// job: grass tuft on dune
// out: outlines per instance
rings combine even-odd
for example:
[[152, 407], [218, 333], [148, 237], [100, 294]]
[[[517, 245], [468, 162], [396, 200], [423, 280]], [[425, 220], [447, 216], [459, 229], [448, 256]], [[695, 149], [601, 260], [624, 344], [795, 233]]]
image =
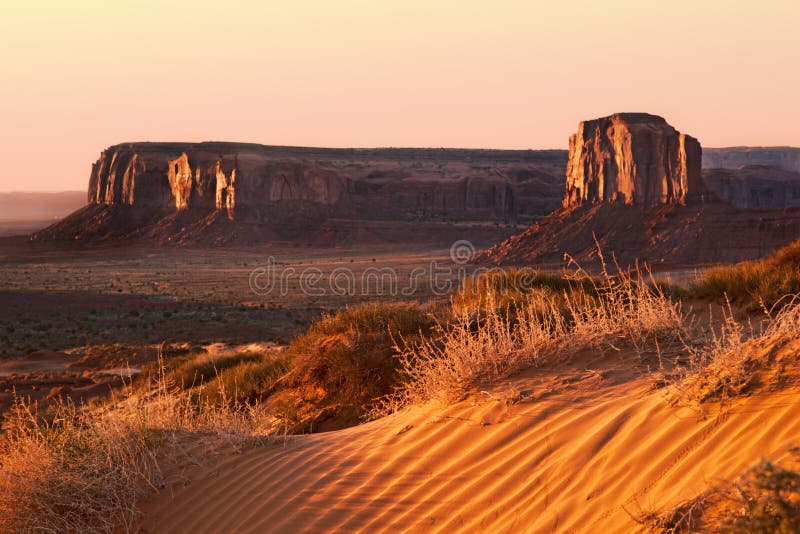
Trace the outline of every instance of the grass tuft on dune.
[[713, 267], [705, 271], [700, 278], [689, 285], [688, 294], [696, 298], [709, 299], [729, 298], [732, 302], [749, 304], [753, 306], [770, 308], [781, 303], [784, 296], [800, 293], [800, 240], [779, 250], [769, 258], [757, 261], [743, 262], [735, 265]]

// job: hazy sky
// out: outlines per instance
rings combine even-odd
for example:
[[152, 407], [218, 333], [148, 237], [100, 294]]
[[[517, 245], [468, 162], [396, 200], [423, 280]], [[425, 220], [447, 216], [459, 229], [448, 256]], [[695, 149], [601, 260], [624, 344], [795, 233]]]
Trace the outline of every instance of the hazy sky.
[[645, 111], [665, 116], [677, 129], [698, 137], [704, 146], [755, 145], [800, 145], [800, 44], [797, 1], [551, 1], [288, 1], [134, 1], [3, 1], [0, 16], [0, 191], [85, 189], [91, 164], [106, 146], [125, 141], [220, 140], [292, 145], [532, 148], [565, 148], [579, 121], [620, 111]]

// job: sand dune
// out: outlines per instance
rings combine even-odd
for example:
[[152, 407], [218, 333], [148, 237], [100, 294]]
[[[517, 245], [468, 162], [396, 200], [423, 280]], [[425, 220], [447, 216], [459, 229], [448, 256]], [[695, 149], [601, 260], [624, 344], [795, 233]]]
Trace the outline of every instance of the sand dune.
[[[545, 371], [526, 371], [448, 407], [431, 405], [406, 410], [394, 416], [346, 430], [277, 440], [214, 466], [183, 487], [169, 487], [144, 504], [143, 532], [241, 532], [398, 531], [632, 532], [639, 528], [628, 513], [667, 507], [694, 496], [718, 481], [733, 479], [763, 456], [780, 461], [800, 431], [800, 408], [797, 391], [770, 391], [742, 398], [727, 407], [710, 406], [705, 418], [695, 409], [669, 407], [662, 391], [654, 388], [633, 354], [610, 350], [574, 355], [571, 362]], [[782, 349], [798, 351], [796, 343]]]

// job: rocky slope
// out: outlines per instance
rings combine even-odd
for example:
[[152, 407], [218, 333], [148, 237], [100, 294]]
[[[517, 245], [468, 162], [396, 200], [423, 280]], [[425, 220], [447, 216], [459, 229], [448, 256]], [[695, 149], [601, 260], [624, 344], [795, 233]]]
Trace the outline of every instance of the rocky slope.
[[660, 117], [644, 113], [622, 113], [580, 123], [578, 132], [570, 137], [568, 163], [566, 173], [566, 193], [563, 203], [565, 207], [588, 202], [618, 202], [647, 206], [676, 202], [683, 203], [692, 197], [699, 197], [704, 191], [701, 175], [701, 147], [697, 140], [676, 130]]
[[[128, 143], [107, 148], [92, 168], [89, 183], [88, 206], [65, 221], [35, 235], [34, 239], [72, 239], [133, 237], [185, 243], [257, 242], [273, 239], [296, 239], [315, 235], [315, 231], [327, 226], [327, 235], [351, 235], [354, 229], [383, 233], [387, 226], [416, 223], [512, 225], [540, 218], [557, 207], [562, 190], [560, 177], [567, 158], [563, 151], [519, 151], [439, 149], [319, 149], [208, 142], [204, 143]], [[412, 231], [407, 237], [411, 240], [427, 239], [427, 235]], [[392, 239], [404, 240], [402, 229], [394, 228]], [[503, 232], [489, 231], [495, 237]], [[446, 239], [444, 230], [437, 236]]]
[[638, 260], [654, 265], [675, 266], [737, 261], [760, 258], [800, 238], [800, 209], [738, 209], [721, 202], [688, 205], [670, 204], [646, 208], [606, 203], [565, 208], [554, 213], [480, 255], [479, 260], [492, 264], [561, 265], [567, 253], [588, 267], [598, 260], [598, 244], [608, 260], [613, 256], [622, 264], [628, 265]]

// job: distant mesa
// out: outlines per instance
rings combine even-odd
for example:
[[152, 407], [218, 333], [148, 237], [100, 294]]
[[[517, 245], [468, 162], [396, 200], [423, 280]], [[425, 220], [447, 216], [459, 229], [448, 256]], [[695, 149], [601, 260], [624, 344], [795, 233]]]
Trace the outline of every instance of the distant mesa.
[[779, 168], [800, 173], [800, 148], [788, 147], [730, 147], [726, 148], [705, 148], [703, 156], [703, 168], [717, 168], [736, 169], [746, 166], [765, 166]]
[[736, 169], [716, 168], [706, 169], [703, 174], [704, 179], [710, 189], [721, 198], [736, 207], [745, 209], [768, 208], [800, 207], [800, 173], [775, 166], [765, 165], [745, 165]]
[[33, 240], [142, 240], [156, 244], [219, 245], [235, 244], [252, 245], [279, 240], [324, 245], [372, 242], [446, 242], [467, 237], [471, 227], [477, 242], [487, 242], [509, 236], [517, 222], [528, 224], [557, 208], [561, 199], [566, 152], [555, 150], [383, 149], [333, 149], [271, 146], [239, 143], [208, 142], [200, 143], [126, 143], [106, 148], [92, 167], [88, 190], [88, 206], [64, 221], [34, 235]]
[[644, 113], [619, 113], [607, 117], [581, 122], [577, 132], [570, 137], [568, 162], [566, 172], [566, 191], [563, 203], [565, 207], [586, 203], [613, 202], [643, 206], [678, 203], [700, 198], [706, 193], [701, 174], [701, 145], [695, 138], [677, 131], [661, 117]]

